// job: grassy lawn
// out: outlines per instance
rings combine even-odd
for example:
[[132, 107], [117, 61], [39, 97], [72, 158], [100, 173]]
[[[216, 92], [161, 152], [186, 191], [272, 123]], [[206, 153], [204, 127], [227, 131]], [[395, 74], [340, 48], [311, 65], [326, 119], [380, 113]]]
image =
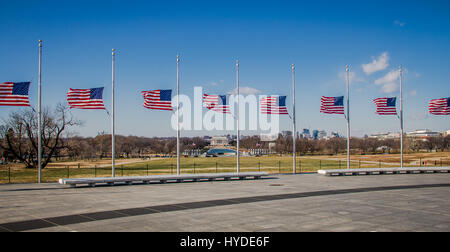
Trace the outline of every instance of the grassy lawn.
[[[49, 167], [42, 170], [42, 182], [56, 182], [60, 178], [93, 177], [109, 177], [112, 173], [110, 160], [105, 159], [100, 162], [92, 162], [90, 167], [87, 165], [77, 165], [76, 162], [69, 163], [65, 162], [58, 163], [54, 163]], [[115, 172], [116, 176], [138, 176], [168, 174], [176, 174], [176, 158], [158, 158], [160, 159], [142, 160], [135, 160], [131, 163], [127, 162], [117, 163]], [[182, 174], [200, 173], [207, 173], [236, 172], [236, 157], [204, 158], [203, 157], [195, 158], [191, 157], [187, 158], [182, 157], [180, 161]], [[292, 165], [293, 161], [291, 156], [266, 156], [262, 157], [241, 157], [240, 162], [240, 172], [259, 171], [268, 172], [273, 174], [280, 173], [293, 173]], [[305, 157], [297, 158], [297, 173], [311, 172], [315, 172], [320, 169], [335, 169], [346, 168], [345, 156], [337, 156], [331, 157], [320, 156], [316, 157]], [[37, 169], [26, 169], [19, 166], [12, 166], [4, 165], [0, 167], [0, 183], [33, 183], [37, 181]], [[386, 163], [386, 157], [380, 156], [366, 161], [367, 157], [362, 158], [352, 157], [351, 168], [390, 167], [399, 165], [392, 163]]]

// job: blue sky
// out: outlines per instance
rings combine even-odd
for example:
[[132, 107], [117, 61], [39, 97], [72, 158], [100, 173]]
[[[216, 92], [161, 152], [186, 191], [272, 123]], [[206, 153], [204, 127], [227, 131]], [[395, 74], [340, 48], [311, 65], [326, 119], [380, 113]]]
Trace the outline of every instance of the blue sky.
[[[450, 97], [450, 5], [450, 1], [217, 1], [73, 1], [1, 1], [2, 17], [0, 29], [3, 38], [0, 42], [0, 82], [31, 80], [30, 101], [34, 107], [37, 103], [38, 55], [38, 39], [44, 40], [43, 65], [43, 106], [53, 106], [59, 102], [65, 102], [67, 89], [105, 86], [104, 96], [105, 104], [109, 108], [111, 101], [111, 49], [116, 47], [116, 133], [124, 135], [151, 136], [173, 136], [177, 133], [169, 126], [171, 113], [147, 110], [142, 107], [143, 100], [139, 91], [163, 88], [176, 89], [176, 55], [181, 54], [181, 93], [192, 97], [194, 86], [202, 86], [207, 93], [226, 94], [235, 88], [235, 61], [240, 60], [240, 85], [258, 90], [260, 95], [269, 94], [291, 95], [291, 63], [296, 65], [296, 94], [298, 127], [340, 132], [345, 135], [346, 125], [343, 116], [319, 114], [321, 96], [339, 96], [345, 94], [345, 64], [351, 65], [351, 103], [352, 135], [359, 136], [373, 133], [399, 130], [399, 120], [391, 116], [376, 116], [373, 98], [399, 95], [397, 88], [389, 78], [401, 63], [404, 69], [404, 95], [405, 131], [425, 128], [438, 131], [450, 129], [450, 116], [432, 116], [427, 113], [429, 99]], [[94, 136], [101, 131], [110, 132], [110, 120], [105, 112], [73, 110], [73, 114], [84, 122], [84, 126], [73, 130], [83, 136]], [[231, 134], [235, 132], [188, 131], [181, 134], [185, 136]], [[3, 107], [0, 111], [0, 118], [4, 118], [18, 107]], [[282, 118], [281, 129], [291, 129], [289, 118]], [[256, 134], [259, 132], [243, 132], [243, 134]]]

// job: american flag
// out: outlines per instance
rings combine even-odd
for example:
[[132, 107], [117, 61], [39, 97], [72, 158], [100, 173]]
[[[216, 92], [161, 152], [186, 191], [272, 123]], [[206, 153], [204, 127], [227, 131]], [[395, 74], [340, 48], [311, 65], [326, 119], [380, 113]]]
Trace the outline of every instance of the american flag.
[[288, 115], [288, 113], [286, 105], [286, 96], [268, 96], [270, 97], [265, 97], [260, 100], [260, 110], [262, 114], [275, 114]]
[[332, 114], [344, 114], [344, 107], [343, 102], [344, 98], [343, 96], [337, 97], [328, 97], [322, 96], [321, 101], [321, 106], [320, 111], [321, 113]]
[[430, 101], [429, 106], [429, 112], [434, 115], [450, 115], [450, 97], [446, 98], [436, 99], [434, 99]]
[[67, 94], [67, 100], [71, 109], [73, 108], [86, 109], [106, 109], [103, 103], [102, 97], [103, 93], [103, 87], [99, 88], [83, 89], [74, 89], [70, 88]]
[[231, 114], [229, 104], [227, 103], [227, 99], [226, 95], [211, 95], [203, 94], [203, 103], [206, 108], [214, 111], [227, 114]]
[[6, 82], [0, 84], [0, 106], [30, 106], [28, 97], [28, 93], [30, 84], [30, 82]]
[[397, 115], [396, 108], [396, 97], [389, 98], [385, 97], [384, 98], [380, 98], [374, 99], [374, 103], [375, 103], [377, 107], [376, 114], [383, 115]]
[[141, 92], [144, 98], [144, 103], [143, 105], [145, 108], [159, 110], [165, 110], [172, 111], [172, 107], [171, 98], [172, 90], [152, 90], [150, 91], [143, 91]]

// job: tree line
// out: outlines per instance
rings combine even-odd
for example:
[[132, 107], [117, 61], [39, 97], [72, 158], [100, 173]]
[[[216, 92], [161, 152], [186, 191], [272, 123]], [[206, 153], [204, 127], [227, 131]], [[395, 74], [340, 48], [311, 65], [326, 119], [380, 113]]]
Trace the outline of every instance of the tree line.
[[[345, 153], [347, 152], [347, 138], [337, 138], [323, 139], [319, 140], [311, 139], [298, 139], [296, 142], [296, 149], [299, 154], [306, 155], [335, 155]], [[350, 139], [350, 150], [351, 154], [362, 154], [360, 155], [388, 153], [389, 154], [400, 153], [400, 139], [379, 139], [366, 137], [362, 138], [354, 137]], [[433, 151], [450, 151], [450, 135], [445, 136], [422, 138], [416, 138], [404, 137], [404, 149], [406, 152]], [[275, 150], [279, 153], [292, 153], [292, 138], [284, 138], [280, 136], [276, 141]]]
[[[176, 155], [176, 138], [141, 137], [116, 135], [116, 152], [119, 157], [129, 158], [144, 157], [150, 155]], [[67, 146], [66, 150], [60, 153], [61, 155], [75, 159], [102, 158], [111, 156], [111, 134], [100, 133], [95, 137], [83, 137], [77, 136], [65, 139]], [[347, 149], [347, 138], [331, 138], [322, 140], [306, 139], [298, 139], [296, 142], [296, 149], [299, 155], [334, 155], [346, 153]], [[400, 153], [400, 139], [385, 139], [381, 140], [372, 138], [351, 138], [350, 142], [351, 154], [363, 154], [361, 155], [386, 153], [391, 154]], [[246, 151], [250, 149], [271, 149], [280, 154], [287, 154], [292, 153], [292, 138], [286, 138], [280, 135], [274, 142], [262, 142], [259, 136], [242, 136], [240, 143], [241, 151]], [[450, 151], [450, 136], [444, 136], [424, 139], [404, 138], [404, 148], [406, 152], [433, 151]], [[206, 151], [210, 148], [209, 143], [201, 137], [182, 137], [180, 140], [180, 147], [181, 151], [192, 149], [198, 149]], [[236, 146], [236, 141], [233, 141], [229, 143], [234, 149]]]

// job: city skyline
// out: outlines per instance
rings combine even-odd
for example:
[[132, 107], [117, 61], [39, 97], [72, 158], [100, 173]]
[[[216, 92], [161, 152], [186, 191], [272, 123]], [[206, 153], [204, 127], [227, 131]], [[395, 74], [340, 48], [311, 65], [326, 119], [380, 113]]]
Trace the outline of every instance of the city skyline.
[[[111, 108], [111, 49], [116, 47], [116, 134], [143, 136], [175, 136], [176, 132], [169, 127], [171, 114], [146, 110], [142, 105], [141, 91], [161, 88], [176, 89], [176, 55], [181, 54], [181, 93], [193, 97], [194, 86], [202, 86], [206, 94], [232, 94], [235, 90], [235, 60], [240, 60], [241, 93], [261, 95], [287, 95], [287, 108], [291, 113], [291, 63], [296, 65], [296, 105], [297, 129], [311, 128], [338, 132], [345, 136], [346, 123], [342, 116], [327, 116], [319, 114], [320, 96], [337, 96], [345, 94], [345, 65], [351, 65], [350, 98], [351, 136], [360, 136], [381, 132], [395, 132], [401, 130], [397, 117], [380, 117], [375, 114], [374, 98], [398, 96], [398, 76], [396, 71], [401, 64], [404, 68], [404, 93], [405, 131], [428, 129], [442, 132], [448, 129], [450, 118], [446, 116], [433, 116], [428, 113], [428, 102], [432, 99], [450, 96], [449, 74], [447, 70], [450, 64], [450, 32], [446, 28], [450, 23], [448, 15], [449, 3], [445, 1], [412, 1], [407, 4], [389, 2], [389, 10], [380, 1], [360, 3], [351, 1], [346, 4], [324, 1], [318, 3], [262, 2], [257, 5], [244, 2], [234, 9], [231, 4], [206, 3], [190, 4], [179, 2], [174, 5], [134, 1], [117, 11], [119, 1], [108, 4], [101, 1], [64, 2], [42, 1], [4, 2], [5, 16], [0, 29], [10, 39], [0, 42], [0, 52], [6, 60], [0, 62], [0, 82], [13, 81], [30, 81], [30, 104], [36, 108], [37, 100], [37, 39], [43, 39], [43, 106], [55, 106], [58, 102], [65, 103], [68, 88], [91, 88], [103, 86], [105, 107]], [[71, 129], [82, 136], [94, 136], [99, 132], [110, 132], [110, 119], [104, 111], [85, 111], [71, 110], [74, 115], [85, 122], [84, 127]], [[226, 131], [209, 132], [203, 131], [182, 131], [182, 136], [220, 135], [234, 132]], [[280, 131], [292, 129], [289, 117], [280, 117]], [[17, 108], [2, 108], [0, 118], [5, 118]], [[243, 135], [258, 133], [243, 131]]]

